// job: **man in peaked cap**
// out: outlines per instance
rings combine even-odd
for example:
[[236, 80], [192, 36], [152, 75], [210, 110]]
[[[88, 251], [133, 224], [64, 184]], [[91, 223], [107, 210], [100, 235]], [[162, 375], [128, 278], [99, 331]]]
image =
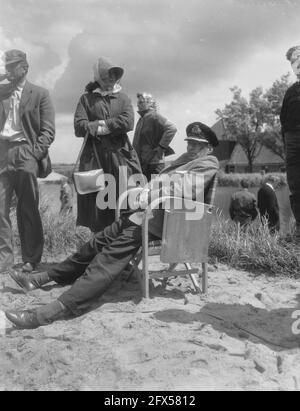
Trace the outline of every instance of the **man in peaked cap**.
[[[129, 217], [126, 212], [119, 220], [98, 233], [76, 253], [64, 261], [48, 271], [34, 274], [29, 277], [15, 271], [10, 272], [12, 279], [26, 291], [31, 291], [53, 281], [61, 285], [72, 285], [70, 289], [64, 293], [55, 301], [37, 309], [21, 311], [7, 311], [6, 316], [13, 324], [22, 329], [31, 329], [49, 324], [56, 320], [65, 318], [71, 315], [80, 315], [90, 307], [94, 300], [101, 297], [115, 279], [119, 276], [139, 250], [142, 244], [141, 212], [135, 209]], [[135, 202], [138, 209], [144, 209], [156, 199], [166, 195], [182, 196], [186, 199], [209, 202], [208, 193], [219, 167], [217, 158], [211, 155], [211, 147], [218, 144], [217, 138], [213, 131], [202, 123], [197, 122], [187, 127], [187, 151], [161, 172], [160, 176], [178, 174], [178, 178], [168, 186], [155, 184], [155, 179], [139, 192]], [[161, 238], [164, 218], [164, 209], [153, 209], [153, 217], [149, 222], [149, 241]], [[183, 178], [189, 175], [193, 176], [198, 175], [204, 178]], [[155, 191], [156, 186], [160, 186], [159, 190]]]
[[24, 271], [31, 272], [40, 261], [43, 250], [43, 229], [39, 209], [39, 194], [37, 177], [44, 177], [52, 171], [47, 149], [53, 141], [55, 132], [54, 117], [54, 110], [47, 90], [32, 84], [27, 81], [28, 64], [26, 54], [20, 50], [13, 49], [5, 52], [4, 61], [6, 73], [1, 80], [6, 79], [9, 83], [0, 85], [0, 271], [4, 271], [13, 264], [13, 254], [11, 234], [11, 225], [9, 217], [13, 192], [17, 197], [17, 221], [20, 238]]

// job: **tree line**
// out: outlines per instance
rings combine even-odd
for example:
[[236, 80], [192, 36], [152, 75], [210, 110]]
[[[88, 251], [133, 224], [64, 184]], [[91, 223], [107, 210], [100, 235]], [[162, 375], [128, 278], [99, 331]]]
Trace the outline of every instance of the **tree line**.
[[253, 172], [253, 164], [255, 159], [259, 154], [263, 146], [267, 147], [275, 154], [285, 160], [284, 147], [283, 139], [281, 134], [280, 117], [281, 106], [286, 91], [291, 85], [290, 74], [285, 74], [280, 79], [275, 81], [270, 88], [264, 91], [262, 87], [258, 87], [251, 91], [248, 98], [244, 97], [240, 88], [236, 86], [230, 88], [233, 95], [230, 103], [225, 105], [223, 109], [216, 110], [216, 114], [223, 120], [226, 130], [231, 140], [236, 141], [241, 147], [247, 156], [249, 171]]

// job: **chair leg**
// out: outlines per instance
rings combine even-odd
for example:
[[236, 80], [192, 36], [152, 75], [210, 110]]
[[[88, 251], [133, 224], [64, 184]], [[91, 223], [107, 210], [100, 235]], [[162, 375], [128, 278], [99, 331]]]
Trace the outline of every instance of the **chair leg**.
[[208, 288], [208, 276], [207, 263], [202, 263], [202, 292], [203, 294], [207, 294]]
[[149, 298], [149, 260], [148, 245], [149, 247], [148, 240], [148, 232], [143, 231], [143, 247], [142, 254], [143, 256], [142, 261], [143, 259], [142, 266], [142, 272], [143, 276], [142, 280], [143, 286], [142, 284], [143, 290], [142, 289], [143, 294], [144, 299], [145, 298]]
[[[197, 276], [194, 274], [189, 274], [191, 280], [193, 284], [196, 291], [200, 293], [201, 293], [201, 291], [198, 281]], [[190, 263], [185, 263], [186, 268], [188, 271], [192, 269], [192, 267]]]

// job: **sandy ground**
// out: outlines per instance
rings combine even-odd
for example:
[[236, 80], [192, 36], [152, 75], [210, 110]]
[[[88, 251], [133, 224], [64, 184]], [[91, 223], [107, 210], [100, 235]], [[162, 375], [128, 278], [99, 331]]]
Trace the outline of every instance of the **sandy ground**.
[[[300, 283], [295, 280], [254, 275], [220, 266], [210, 266], [210, 284], [208, 296], [200, 296], [193, 291], [189, 278], [173, 278], [165, 288], [159, 280], [152, 283], [150, 300], [142, 299], [138, 282], [133, 276], [128, 282], [124, 277], [116, 281], [110, 291], [105, 294], [94, 310], [79, 318], [55, 323], [50, 326], [30, 331], [15, 330], [7, 321], [5, 331], [3, 315], [0, 321], [0, 390], [208, 390], [300, 390], [300, 336], [292, 334], [292, 313], [300, 307]], [[47, 303], [59, 295], [64, 290], [56, 286], [36, 291], [26, 295], [6, 276], [0, 279], [0, 309], [32, 307]], [[151, 257], [156, 269], [160, 265]]]

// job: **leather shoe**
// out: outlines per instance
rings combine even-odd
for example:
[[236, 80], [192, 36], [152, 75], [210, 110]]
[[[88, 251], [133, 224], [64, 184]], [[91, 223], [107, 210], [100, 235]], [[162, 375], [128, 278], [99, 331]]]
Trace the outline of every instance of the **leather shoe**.
[[31, 310], [28, 310], [24, 311], [6, 311], [5, 314], [8, 320], [16, 326], [17, 328], [22, 329], [35, 329], [39, 327], [40, 327], [40, 323], [38, 321], [36, 313], [34, 310], [30, 311]]
[[26, 274], [11, 270], [8, 272], [10, 276], [24, 291], [29, 292], [27, 291], [32, 291], [38, 288], [30, 279]]
[[31, 273], [35, 270], [36, 266], [36, 264], [28, 262], [26, 263], [22, 266], [22, 271], [27, 273]]

